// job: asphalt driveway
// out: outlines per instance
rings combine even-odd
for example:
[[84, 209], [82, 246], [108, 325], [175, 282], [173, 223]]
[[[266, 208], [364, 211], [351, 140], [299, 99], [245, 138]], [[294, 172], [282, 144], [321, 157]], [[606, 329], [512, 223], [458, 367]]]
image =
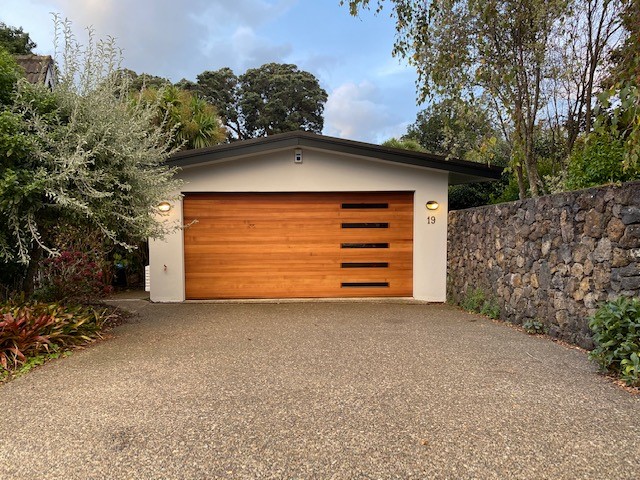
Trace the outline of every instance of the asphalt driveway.
[[288, 479], [405, 479], [409, 478], [492, 479], [637, 479], [640, 471], [640, 396], [632, 396], [599, 376], [585, 354], [444, 305], [345, 303], [155, 305], [131, 300], [126, 305], [139, 311], [140, 317], [113, 331], [113, 338], [32, 372], [27, 376], [0, 387], [0, 479]]

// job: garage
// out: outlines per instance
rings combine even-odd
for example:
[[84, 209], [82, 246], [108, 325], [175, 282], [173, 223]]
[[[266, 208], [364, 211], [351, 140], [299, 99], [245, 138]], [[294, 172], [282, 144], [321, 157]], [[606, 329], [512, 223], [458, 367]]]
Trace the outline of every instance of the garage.
[[183, 201], [184, 224], [190, 225], [184, 231], [185, 273], [186, 299], [242, 298], [267, 298], [413, 296], [413, 192], [372, 192], [304, 193], [227, 193], [187, 194]]
[[399, 297], [431, 302], [441, 302], [446, 300], [448, 186], [499, 178], [502, 169], [420, 152], [398, 149], [300, 131], [283, 133], [176, 153], [167, 162], [174, 170], [180, 186], [160, 202], [165, 206], [158, 213], [166, 224], [167, 233], [163, 237], [150, 239], [148, 288], [152, 302], [217, 301], [245, 299]]

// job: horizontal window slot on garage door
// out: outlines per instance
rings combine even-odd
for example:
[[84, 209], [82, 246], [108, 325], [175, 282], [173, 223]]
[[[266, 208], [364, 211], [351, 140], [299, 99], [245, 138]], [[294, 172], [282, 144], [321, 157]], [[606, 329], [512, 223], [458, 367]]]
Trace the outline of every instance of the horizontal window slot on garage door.
[[341, 206], [342, 209], [388, 209], [389, 207], [388, 203], [342, 203]]
[[389, 263], [387, 262], [341, 262], [341, 268], [389, 268]]
[[389, 228], [389, 223], [342, 223], [341, 226], [344, 229], [355, 229], [359, 228], [380, 229], [384, 229]]
[[389, 287], [389, 282], [342, 282], [340, 287], [347, 288], [370, 287]]
[[389, 248], [389, 243], [341, 243], [341, 248], [348, 249], [366, 249], [373, 248], [371, 249], [382, 248]]

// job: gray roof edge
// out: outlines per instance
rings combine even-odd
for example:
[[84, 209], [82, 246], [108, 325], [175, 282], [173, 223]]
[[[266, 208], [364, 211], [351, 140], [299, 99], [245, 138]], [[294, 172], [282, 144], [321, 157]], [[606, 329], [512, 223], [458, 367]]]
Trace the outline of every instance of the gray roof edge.
[[201, 149], [183, 151], [174, 155], [167, 161], [169, 165], [181, 167], [193, 166], [225, 158], [255, 154], [270, 150], [288, 148], [298, 146], [304, 146], [383, 160], [396, 163], [457, 173], [487, 179], [500, 179], [503, 168], [495, 166], [489, 166], [477, 163], [455, 159], [448, 160], [443, 156], [427, 153], [387, 147], [361, 142], [320, 135], [309, 132], [299, 131], [290, 132], [214, 146]]

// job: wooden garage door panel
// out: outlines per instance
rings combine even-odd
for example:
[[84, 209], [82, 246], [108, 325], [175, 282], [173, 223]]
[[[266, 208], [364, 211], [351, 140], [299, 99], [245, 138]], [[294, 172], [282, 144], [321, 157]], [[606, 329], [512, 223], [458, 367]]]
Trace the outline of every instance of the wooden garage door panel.
[[[221, 194], [188, 195], [184, 201], [184, 221], [192, 226], [185, 229], [185, 265], [187, 298], [344, 297], [351, 296], [412, 296], [413, 194], [408, 192], [380, 193]], [[371, 204], [388, 208], [365, 208]]]

